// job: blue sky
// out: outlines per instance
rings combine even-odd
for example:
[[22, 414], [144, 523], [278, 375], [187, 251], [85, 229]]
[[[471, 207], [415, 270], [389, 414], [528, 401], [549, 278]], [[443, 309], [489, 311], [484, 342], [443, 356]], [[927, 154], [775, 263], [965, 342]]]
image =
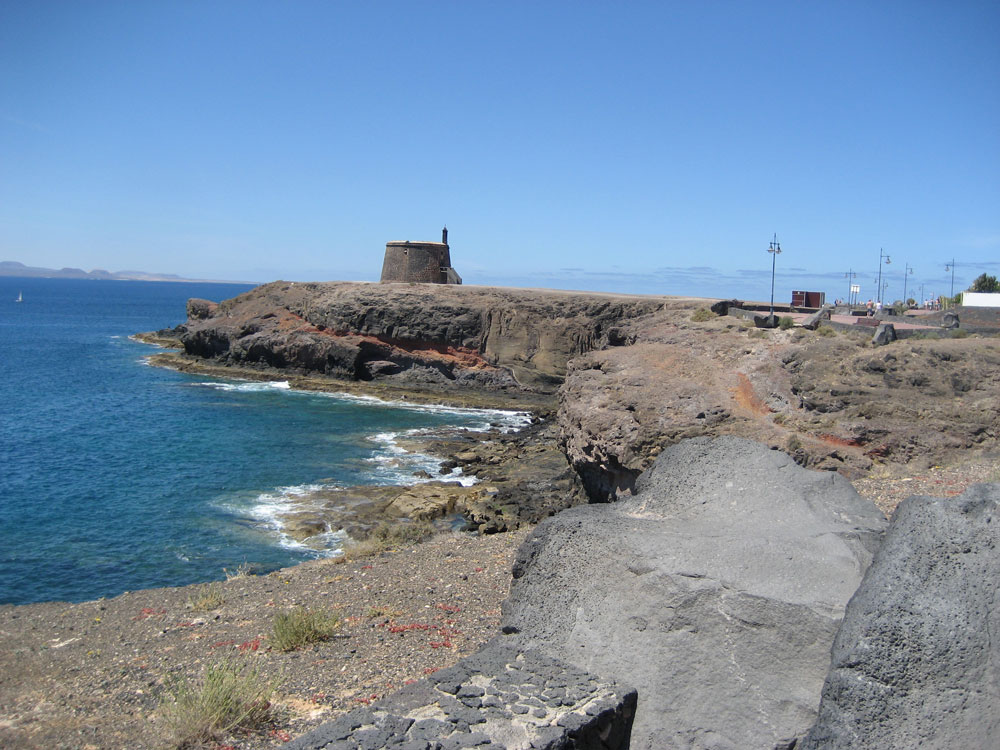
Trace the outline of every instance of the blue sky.
[[5, 0], [0, 6], [0, 259], [42, 266], [140, 270], [236, 280], [377, 280], [386, 240], [436, 240], [448, 224], [454, 264], [467, 283], [767, 299], [770, 291], [772, 234], [778, 234], [775, 299], [806, 288], [846, 297], [849, 269], [857, 273], [863, 299], [874, 295], [880, 248], [890, 255], [885, 297], [899, 298], [908, 264], [908, 297], [950, 292], [952, 258], [957, 291], [982, 272], [1000, 272], [1000, 3], [956, 0], [888, 2], [517, 2], [201, 2]]

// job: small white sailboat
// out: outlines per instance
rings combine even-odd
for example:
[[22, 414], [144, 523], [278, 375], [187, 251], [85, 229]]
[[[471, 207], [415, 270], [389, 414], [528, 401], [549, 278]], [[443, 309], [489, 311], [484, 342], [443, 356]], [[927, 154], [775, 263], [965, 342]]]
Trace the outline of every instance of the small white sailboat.
[[23, 302], [23, 296], [22, 292], [19, 291], [19, 294], [16, 300], [15, 301], [19, 303], [22, 302]]

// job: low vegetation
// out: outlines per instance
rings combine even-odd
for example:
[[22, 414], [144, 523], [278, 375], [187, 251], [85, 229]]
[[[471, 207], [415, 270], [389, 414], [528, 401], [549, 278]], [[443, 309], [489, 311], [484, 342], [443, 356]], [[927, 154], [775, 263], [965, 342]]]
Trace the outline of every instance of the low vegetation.
[[235, 732], [255, 730], [271, 722], [271, 697], [275, 688], [274, 684], [262, 676], [256, 667], [251, 667], [233, 660], [228, 660], [209, 665], [200, 681], [193, 683], [180, 678], [167, 687], [167, 700], [160, 706], [173, 748], [187, 748], [205, 746]]
[[717, 317], [710, 309], [703, 307], [694, 311], [690, 318], [691, 321], [696, 322], [705, 322], [713, 319]]
[[789, 316], [785, 316], [780, 318], [779, 322], [779, 326], [782, 330], [786, 330], [791, 329], [794, 325], [794, 319]]
[[307, 645], [328, 640], [335, 632], [339, 626], [339, 618], [331, 613], [297, 607], [287, 612], [277, 614], [274, 619], [272, 633], [269, 641], [272, 648], [284, 652], [294, 651]]
[[372, 556], [388, 550], [410, 545], [423, 541], [434, 534], [434, 527], [428, 520], [403, 523], [382, 522], [371, 531], [366, 539], [350, 543], [345, 547], [343, 555], [337, 561], [344, 561]]
[[225, 601], [220, 587], [218, 583], [213, 583], [198, 587], [189, 597], [187, 603], [187, 607], [195, 611], [210, 611], [221, 607]]
[[223, 570], [227, 580], [231, 580], [248, 577], [254, 575], [252, 566], [247, 562], [245, 561], [237, 567], [235, 571], [231, 571], [225, 568]]

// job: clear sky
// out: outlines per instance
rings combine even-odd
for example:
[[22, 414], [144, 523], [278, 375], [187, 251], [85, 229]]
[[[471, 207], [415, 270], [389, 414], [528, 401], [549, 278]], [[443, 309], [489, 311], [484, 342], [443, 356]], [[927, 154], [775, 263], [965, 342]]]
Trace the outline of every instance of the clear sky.
[[751, 2], [427, 1], [333, 2], [5, 0], [0, 4], [0, 259], [42, 266], [139, 270], [235, 280], [377, 280], [388, 240], [436, 240], [447, 223], [454, 265], [468, 283], [768, 299], [772, 274], [768, 244], [777, 232], [775, 299], [786, 300], [794, 288], [847, 297], [849, 269], [857, 273], [863, 299], [874, 295], [880, 248], [888, 254], [886, 300], [902, 297], [903, 272], [909, 265], [908, 296], [950, 293], [952, 258], [957, 292], [983, 272], [1000, 274], [1000, 3], [996, 0]]

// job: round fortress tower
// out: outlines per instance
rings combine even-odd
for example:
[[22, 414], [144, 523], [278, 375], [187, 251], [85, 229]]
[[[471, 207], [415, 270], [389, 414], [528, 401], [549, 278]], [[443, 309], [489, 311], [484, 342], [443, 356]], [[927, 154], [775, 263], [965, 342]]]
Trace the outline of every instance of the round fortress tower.
[[461, 284], [461, 279], [451, 266], [449, 245], [447, 243], [447, 227], [442, 231], [442, 242], [423, 242], [399, 241], [387, 242], [380, 282], [403, 282], [453, 284]]

